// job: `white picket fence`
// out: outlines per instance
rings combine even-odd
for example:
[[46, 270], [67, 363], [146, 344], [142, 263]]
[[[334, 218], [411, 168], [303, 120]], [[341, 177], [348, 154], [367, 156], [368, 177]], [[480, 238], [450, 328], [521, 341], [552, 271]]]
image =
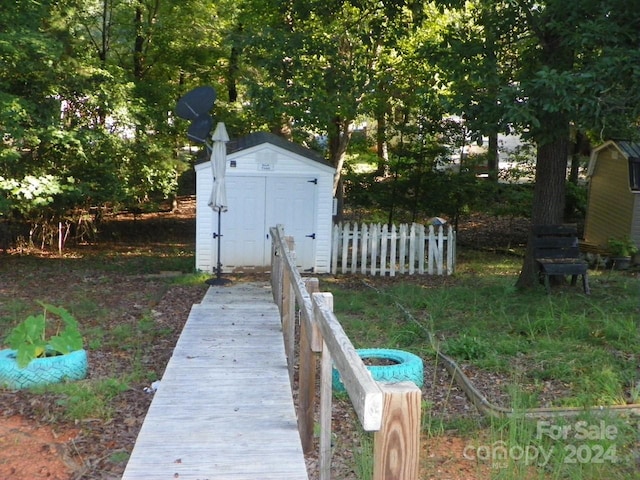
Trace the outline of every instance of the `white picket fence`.
[[423, 274], [451, 275], [455, 270], [456, 245], [454, 229], [449, 225], [429, 226], [414, 223], [410, 225], [401, 223], [400, 227], [376, 224], [352, 224], [347, 222], [334, 225], [332, 240], [332, 259], [331, 272], [336, 273], [359, 273], [372, 275]]

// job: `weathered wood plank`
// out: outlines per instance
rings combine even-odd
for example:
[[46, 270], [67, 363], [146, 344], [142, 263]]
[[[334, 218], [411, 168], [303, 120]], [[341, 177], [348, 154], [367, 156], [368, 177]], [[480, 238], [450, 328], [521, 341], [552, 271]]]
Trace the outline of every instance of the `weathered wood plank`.
[[149, 409], [122, 479], [130, 480], [170, 478], [219, 480], [250, 479], [307, 479], [307, 474], [294, 409], [278, 310], [273, 301], [270, 290], [261, 284], [211, 288], [200, 305], [194, 305]]
[[[331, 351], [333, 360], [341, 375], [342, 380], [364, 430], [369, 431], [375, 431], [380, 428], [382, 417], [383, 397], [382, 392], [373, 379], [336, 317], [332, 310], [332, 300], [329, 293], [313, 293], [313, 299], [317, 317], [322, 319], [319, 324], [324, 341]], [[327, 348], [323, 346], [323, 357]]]
[[417, 480], [419, 473], [421, 394], [421, 390], [411, 382], [402, 382], [394, 384], [380, 384], [384, 395], [384, 409], [385, 413], [380, 430], [374, 433], [374, 451], [373, 480], [398, 479]]

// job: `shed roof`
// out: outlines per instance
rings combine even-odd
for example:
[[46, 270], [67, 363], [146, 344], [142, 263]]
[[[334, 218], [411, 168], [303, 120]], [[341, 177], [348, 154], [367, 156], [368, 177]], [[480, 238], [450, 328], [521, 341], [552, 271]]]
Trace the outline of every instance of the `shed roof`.
[[611, 147], [617, 150], [627, 159], [640, 159], [640, 143], [621, 140], [609, 140], [592, 150], [587, 172], [587, 176], [589, 177], [593, 175], [599, 152]]
[[332, 166], [320, 154], [310, 149], [296, 143], [291, 142], [280, 136], [267, 132], [255, 132], [245, 136], [232, 140], [227, 143], [227, 154], [233, 153], [267, 143], [277, 146], [293, 153], [313, 160], [328, 166]]
[[616, 142], [623, 153], [627, 158], [640, 158], [640, 143], [625, 141], [618, 141]]

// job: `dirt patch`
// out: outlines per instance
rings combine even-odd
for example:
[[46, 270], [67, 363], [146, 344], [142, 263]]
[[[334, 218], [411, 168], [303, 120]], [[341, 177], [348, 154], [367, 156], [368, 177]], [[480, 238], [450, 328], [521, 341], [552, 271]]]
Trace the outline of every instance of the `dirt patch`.
[[40, 425], [35, 421], [26, 419], [20, 416], [0, 417], [0, 478], [16, 480], [33, 480], [37, 479], [60, 480], [68, 480], [77, 468], [77, 464], [73, 459], [73, 442], [80, 432], [77, 428], [60, 427], [47, 425]]
[[424, 438], [422, 443], [420, 479], [425, 480], [481, 480], [490, 478], [490, 467], [476, 461], [473, 454], [472, 443], [469, 439], [465, 439], [454, 435], [446, 435], [430, 438]]

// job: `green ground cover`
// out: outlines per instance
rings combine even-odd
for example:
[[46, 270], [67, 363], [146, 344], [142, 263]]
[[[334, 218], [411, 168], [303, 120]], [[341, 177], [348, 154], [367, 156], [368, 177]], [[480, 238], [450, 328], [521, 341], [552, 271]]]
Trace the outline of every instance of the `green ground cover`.
[[[594, 407], [640, 403], [640, 281], [637, 272], [591, 271], [592, 296], [584, 295], [580, 286], [560, 285], [548, 296], [542, 287], [521, 293], [514, 288], [521, 262], [520, 257], [471, 252], [459, 252], [458, 271], [452, 278], [428, 281], [405, 276], [392, 279], [358, 278], [325, 278], [321, 289], [334, 292], [335, 312], [356, 348], [399, 348], [418, 354], [427, 362], [435, 363], [437, 348], [464, 367], [501, 381], [504, 396], [494, 400], [502, 406], [520, 411], [538, 407]], [[565, 438], [552, 438], [540, 421], [521, 418], [503, 419], [441, 419], [431, 411], [426, 401], [423, 416], [425, 433], [438, 435], [453, 430], [465, 437], [493, 445], [497, 440], [517, 449], [527, 446], [540, 453], [544, 448], [556, 451], [547, 462], [527, 465], [508, 456], [503, 466], [492, 471], [496, 478], [636, 478], [639, 447], [640, 420], [634, 415], [585, 415], [569, 418], [555, 418], [550, 421], [551, 428], [567, 427], [572, 433]], [[609, 438], [575, 438], [576, 424], [581, 420], [591, 431], [591, 437], [605, 437], [606, 426], [616, 431]]]

